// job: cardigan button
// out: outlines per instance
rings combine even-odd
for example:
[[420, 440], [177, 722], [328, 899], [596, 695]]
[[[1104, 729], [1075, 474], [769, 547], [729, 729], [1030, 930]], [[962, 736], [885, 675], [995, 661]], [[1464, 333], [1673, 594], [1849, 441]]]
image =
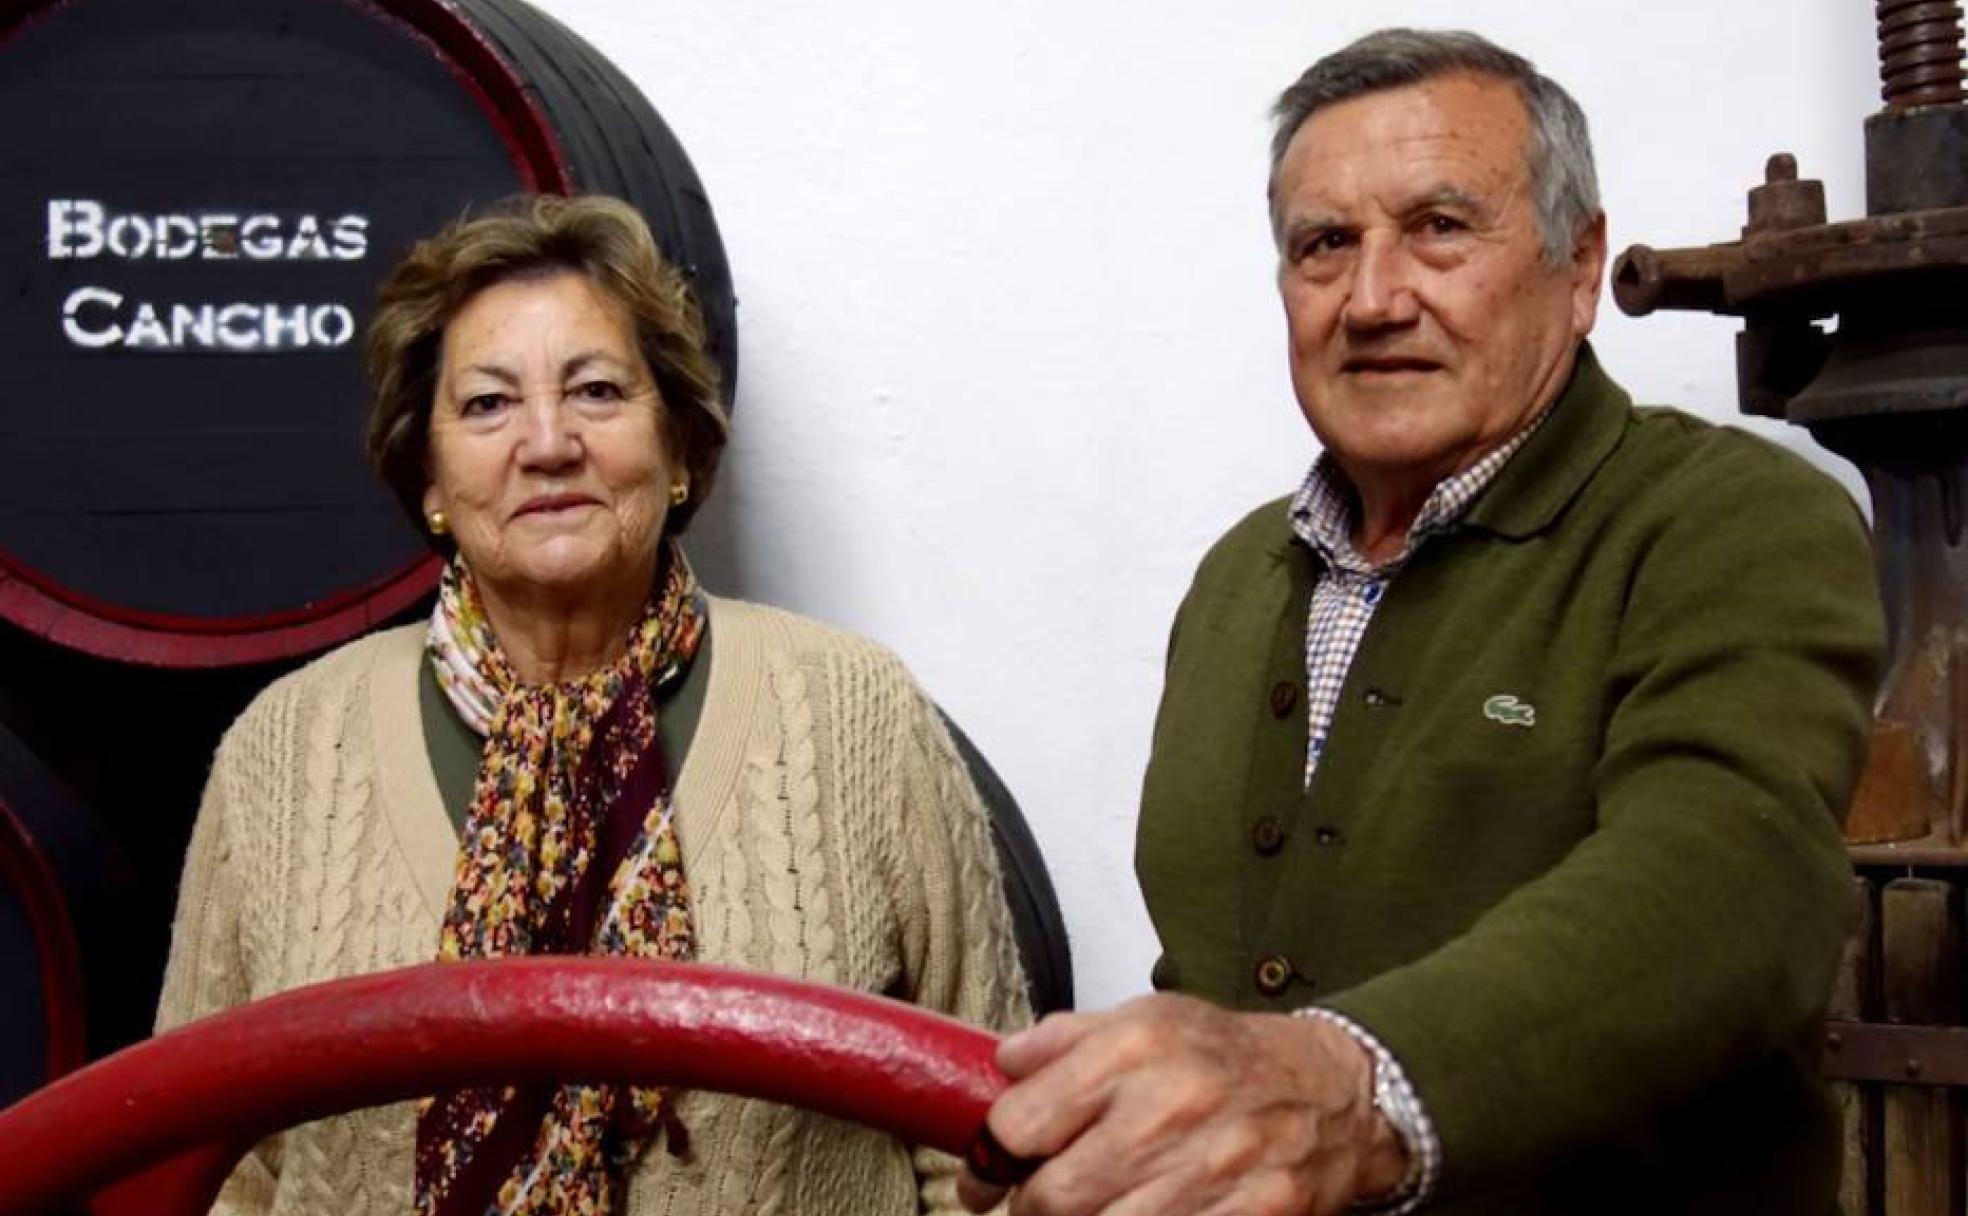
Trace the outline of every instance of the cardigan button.
[[1286, 832], [1283, 824], [1277, 818], [1268, 816], [1258, 820], [1252, 827], [1251, 832], [1252, 844], [1259, 855], [1269, 857], [1277, 854], [1283, 848], [1286, 838]]
[[1256, 965], [1253, 976], [1256, 989], [1262, 996], [1273, 997], [1282, 994], [1289, 985], [1293, 972], [1291, 962], [1282, 955], [1270, 955], [1260, 960]]
[[1268, 699], [1269, 708], [1274, 718], [1284, 719], [1291, 713], [1298, 701], [1298, 689], [1295, 683], [1288, 681], [1279, 681], [1271, 688]]

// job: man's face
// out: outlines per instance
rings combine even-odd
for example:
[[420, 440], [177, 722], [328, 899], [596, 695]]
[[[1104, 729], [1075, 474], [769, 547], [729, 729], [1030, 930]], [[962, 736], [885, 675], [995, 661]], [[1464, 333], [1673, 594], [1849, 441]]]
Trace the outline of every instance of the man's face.
[[1596, 222], [1565, 265], [1546, 267], [1527, 163], [1528, 117], [1513, 85], [1473, 74], [1459, 74], [1342, 101], [1313, 115], [1295, 134], [1279, 166], [1273, 208], [1280, 249], [1279, 286], [1287, 315], [1294, 389], [1312, 429], [1355, 483], [1432, 484], [1468, 467], [1507, 439], [1563, 387], [1577, 342], [1592, 326], [1604, 253], [1603, 222]]

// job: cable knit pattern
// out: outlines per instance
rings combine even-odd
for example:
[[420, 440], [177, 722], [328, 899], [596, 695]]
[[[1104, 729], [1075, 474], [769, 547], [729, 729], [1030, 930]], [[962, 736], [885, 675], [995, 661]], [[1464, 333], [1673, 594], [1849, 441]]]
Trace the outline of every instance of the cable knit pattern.
[[[984, 810], [934, 710], [892, 655], [870, 643], [770, 608], [712, 599], [714, 647], [705, 707], [675, 790], [686, 870], [698, 892], [699, 959], [896, 995], [1004, 1031], [1030, 1019]], [[356, 641], [276, 683], [251, 705], [222, 742], [189, 850], [158, 1026], [162, 1028], [298, 985], [431, 960], [457, 848], [428, 765], [416, 701], [422, 630], [414, 626]], [[711, 1093], [684, 1093], [678, 1110], [693, 1134], [689, 1160], [648, 1153], [629, 1189], [627, 1216], [880, 1216], [955, 1211], [952, 1159], [809, 1113]], [[410, 1210], [414, 1110], [407, 1102], [301, 1126], [261, 1144], [229, 1181], [218, 1212], [274, 1216], [402, 1216]]]

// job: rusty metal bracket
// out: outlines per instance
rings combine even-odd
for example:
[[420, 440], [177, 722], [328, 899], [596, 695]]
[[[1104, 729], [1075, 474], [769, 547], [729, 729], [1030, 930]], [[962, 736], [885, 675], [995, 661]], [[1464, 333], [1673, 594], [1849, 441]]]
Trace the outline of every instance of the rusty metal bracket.
[[1883, 109], [1866, 120], [1866, 217], [1828, 224], [1822, 182], [1800, 177], [1795, 156], [1782, 151], [1768, 158], [1762, 182], [1747, 191], [1747, 220], [1737, 240], [1683, 249], [1628, 248], [1611, 271], [1614, 300], [1631, 316], [1663, 309], [1704, 311], [1744, 318], [1737, 342], [1739, 404], [1746, 412], [1810, 427], [1818, 441], [1870, 468], [1881, 447], [1920, 451], [1922, 440], [1900, 424], [1907, 416], [1968, 410], [1968, 125], [1960, 0], [1876, 0]]
[[1644, 316], [1659, 308], [1708, 311], [1741, 316], [1773, 302], [1810, 318], [1830, 317], [1840, 311], [1843, 293], [1854, 282], [1968, 268], [1968, 206], [1919, 211], [1783, 231], [1753, 233], [1740, 241], [1681, 250], [1660, 250], [1635, 244], [1617, 258], [1611, 279], [1615, 300], [1628, 315]]
[[1968, 1087], [1968, 1027], [1899, 1025], [1831, 1020], [1826, 1022], [1822, 1063], [1824, 1075], [1833, 1080], [1947, 1087]]

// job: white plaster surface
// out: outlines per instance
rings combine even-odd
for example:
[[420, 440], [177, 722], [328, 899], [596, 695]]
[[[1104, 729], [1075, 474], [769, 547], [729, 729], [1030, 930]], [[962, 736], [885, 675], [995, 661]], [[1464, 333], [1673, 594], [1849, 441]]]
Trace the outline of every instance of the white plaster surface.
[[[602, 50], [640, 86], [680, 136], [712, 195], [736, 278], [744, 349], [734, 445], [693, 551], [716, 590], [775, 603], [872, 635], [894, 648], [982, 748], [1021, 802], [1046, 854], [1073, 938], [1081, 1006], [1104, 1007], [1145, 991], [1156, 945], [1131, 872], [1132, 829], [1170, 617], [1206, 545], [1250, 506], [1294, 487], [1315, 449], [1290, 394], [1263, 202], [1268, 103], [1316, 56], [1379, 24], [1472, 27], [1529, 56], [1578, 96], [1592, 121], [1613, 248], [1730, 240], [1743, 222], [1743, 195], [1773, 150], [1796, 151], [1805, 176], [1824, 177], [1834, 219], [1863, 210], [1862, 119], [1877, 108], [1869, 0], [1382, 0], [1368, 5], [1275, 0], [1009, 0], [967, 5], [881, 0], [533, 0]], [[1628, 320], [1606, 300], [1595, 341], [1608, 367], [1638, 396], [1735, 422], [1732, 322], [1678, 314]], [[1753, 425], [1832, 467], [1805, 435]]]

